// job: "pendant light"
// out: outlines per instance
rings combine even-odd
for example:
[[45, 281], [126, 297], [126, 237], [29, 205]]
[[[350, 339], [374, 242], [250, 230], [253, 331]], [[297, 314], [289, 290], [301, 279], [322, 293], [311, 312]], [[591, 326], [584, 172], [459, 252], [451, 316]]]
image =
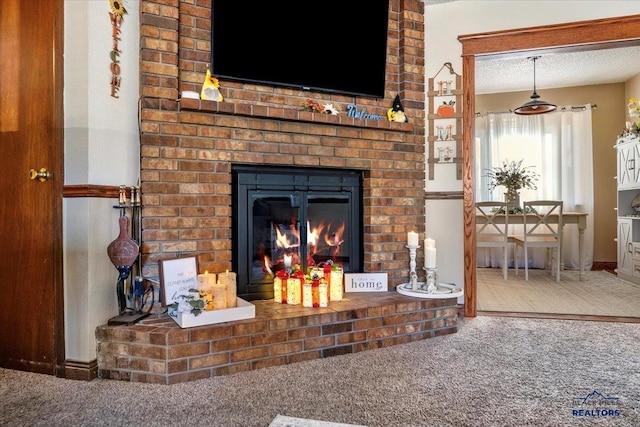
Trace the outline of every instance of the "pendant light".
[[537, 94], [536, 89], [535, 66], [535, 61], [540, 58], [538, 55], [533, 57], [528, 57], [533, 61], [534, 69], [534, 81], [533, 92], [530, 98], [530, 101], [515, 109], [514, 112], [515, 114], [524, 115], [531, 115], [548, 113], [556, 110], [556, 105], [540, 100], [540, 96]]

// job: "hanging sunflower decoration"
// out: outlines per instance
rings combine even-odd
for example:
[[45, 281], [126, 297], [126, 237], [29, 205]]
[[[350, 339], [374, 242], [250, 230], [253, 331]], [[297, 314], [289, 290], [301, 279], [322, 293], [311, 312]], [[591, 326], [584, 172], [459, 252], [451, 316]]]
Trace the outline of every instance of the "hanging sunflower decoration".
[[125, 9], [123, 0], [109, 0], [110, 7], [111, 11], [113, 14], [121, 17], [127, 13], [126, 9]]

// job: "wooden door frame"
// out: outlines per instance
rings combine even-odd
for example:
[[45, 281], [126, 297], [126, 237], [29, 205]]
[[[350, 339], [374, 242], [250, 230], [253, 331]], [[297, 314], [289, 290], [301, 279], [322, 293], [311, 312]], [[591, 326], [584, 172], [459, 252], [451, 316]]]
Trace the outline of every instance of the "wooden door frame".
[[473, 150], [475, 114], [475, 58], [492, 55], [521, 56], [524, 51], [529, 56], [551, 49], [561, 49], [565, 51], [581, 51], [623, 46], [640, 42], [640, 14], [621, 17], [610, 18], [492, 32], [462, 35], [457, 38], [462, 44], [463, 110], [463, 172], [464, 270], [464, 317], [475, 317], [477, 312], [476, 242], [475, 237], [475, 189], [473, 163]]
[[54, 290], [54, 304], [55, 308], [54, 329], [56, 335], [54, 342], [55, 347], [54, 351], [56, 359], [54, 363], [55, 375], [62, 377], [66, 376], [65, 326], [64, 321], [65, 313], [64, 294], [63, 255], [63, 198], [64, 176], [64, 130], [65, 126], [64, 115], [64, 0], [56, 0], [55, 7], [53, 41], [54, 73], [52, 77], [54, 110], [51, 114], [52, 120], [54, 140], [52, 141], [56, 154], [53, 167], [55, 191], [56, 196], [52, 212], [52, 217], [55, 238], [52, 263], [54, 281], [52, 285]]

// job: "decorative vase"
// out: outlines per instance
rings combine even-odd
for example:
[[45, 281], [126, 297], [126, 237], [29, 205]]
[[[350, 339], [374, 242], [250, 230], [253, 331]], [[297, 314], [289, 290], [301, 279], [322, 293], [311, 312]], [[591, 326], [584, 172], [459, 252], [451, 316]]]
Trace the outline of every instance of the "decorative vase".
[[139, 247], [137, 243], [128, 236], [128, 218], [122, 215], [119, 219], [119, 236], [109, 244], [107, 250], [109, 258], [120, 274], [120, 279], [126, 279], [131, 271], [131, 267], [137, 258], [139, 253]]
[[506, 193], [504, 193], [505, 195], [505, 200], [508, 204], [508, 207], [510, 211], [521, 208], [520, 207], [520, 198], [519, 193], [516, 189], [510, 188], [508, 188]]

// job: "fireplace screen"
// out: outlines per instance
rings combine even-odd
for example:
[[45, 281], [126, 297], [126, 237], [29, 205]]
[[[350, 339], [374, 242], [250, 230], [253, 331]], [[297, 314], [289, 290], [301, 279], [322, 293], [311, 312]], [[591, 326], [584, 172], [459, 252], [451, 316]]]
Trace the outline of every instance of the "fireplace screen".
[[359, 172], [297, 169], [293, 170], [236, 167], [234, 171], [234, 202], [233, 265], [238, 274], [238, 296], [249, 299], [273, 298], [273, 279], [279, 270], [299, 268], [306, 272], [311, 267], [323, 265], [328, 262], [340, 264], [346, 272], [361, 270], [362, 247], [361, 194], [361, 177]]

